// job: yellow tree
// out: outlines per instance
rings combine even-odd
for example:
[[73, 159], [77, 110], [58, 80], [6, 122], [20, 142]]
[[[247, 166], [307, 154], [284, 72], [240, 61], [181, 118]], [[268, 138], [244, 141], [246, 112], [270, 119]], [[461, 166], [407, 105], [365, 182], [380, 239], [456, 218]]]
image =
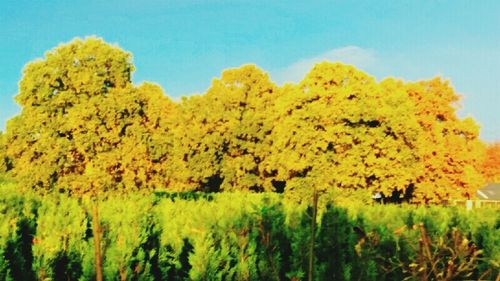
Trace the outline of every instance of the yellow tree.
[[269, 174], [275, 175], [275, 180], [285, 185], [287, 191], [306, 191], [316, 188], [324, 190], [333, 187], [357, 189], [364, 188], [374, 192], [381, 192], [388, 195], [396, 191], [402, 192], [415, 181], [419, 171], [417, 156], [413, 152], [418, 140], [419, 128], [414, 115], [414, 107], [402, 90], [395, 90], [393, 82], [388, 81], [380, 85], [371, 77], [353, 67], [335, 63], [324, 62], [315, 66], [299, 85], [285, 85], [279, 98], [276, 102], [274, 126], [272, 133], [272, 154], [266, 161], [265, 166]]
[[472, 118], [458, 119], [456, 112], [456, 105], [460, 99], [448, 82], [438, 78], [432, 80], [406, 84], [406, 92], [417, 108], [417, 118], [423, 132], [421, 141], [419, 144], [424, 173], [419, 179], [416, 184], [415, 194], [416, 200], [426, 202], [436, 202], [456, 198], [465, 198], [474, 196], [476, 189], [483, 185], [484, 180], [480, 172], [480, 167], [484, 154], [484, 145], [479, 139], [479, 127]]
[[[8, 122], [6, 133], [9, 145], [6, 152], [13, 160], [13, 176], [23, 185], [29, 187], [51, 188], [56, 185], [61, 178], [84, 172], [73, 165], [78, 165], [89, 158], [84, 151], [76, 150], [76, 143], [73, 133], [73, 128], [69, 119], [77, 110], [86, 110], [86, 104], [107, 95], [114, 89], [127, 88], [130, 84], [130, 77], [133, 67], [130, 63], [130, 55], [117, 48], [106, 44], [100, 39], [90, 38], [84, 41], [77, 39], [68, 44], [60, 46], [52, 51], [46, 53], [45, 59], [40, 59], [30, 63], [25, 67], [16, 100], [22, 106], [22, 113]], [[91, 131], [87, 133], [89, 140], [99, 138], [98, 132]]]
[[148, 83], [135, 88], [132, 84], [130, 78], [133, 67], [130, 55], [117, 47], [109, 45], [99, 39], [89, 38], [85, 40], [76, 39], [47, 53], [45, 59], [32, 62], [26, 66], [16, 100], [22, 107], [22, 113], [9, 121], [6, 134], [8, 144], [7, 155], [13, 162], [12, 174], [22, 186], [49, 189], [55, 188], [81, 194], [94, 190], [86, 175], [91, 169], [94, 173], [99, 172], [99, 189], [119, 189], [152, 188], [168, 184], [168, 175], [162, 164], [167, 161], [171, 139], [168, 134], [170, 113], [175, 110], [175, 104], [166, 97], [158, 86]]
[[[130, 88], [130, 76], [133, 68], [130, 62], [130, 55], [115, 47], [105, 44], [102, 40], [90, 38], [84, 41], [77, 39], [46, 53], [45, 58], [30, 63], [25, 67], [16, 100], [22, 107], [22, 113], [10, 120], [7, 126], [7, 156], [13, 160], [12, 176], [18, 180], [21, 187], [52, 190], [56, 188], [69, 191], [78, 196], [91, 192], [96, 198], [102, 183], [101, 176], [107, 172], [95, 169], [97, 158], [96, 151], [103, 152], [108, 143], [102, 135], [107, 130], [106, 123], [100, 120], [88, 119], [75, 120], [79, 112], [93, 111], [92, 104], [100, 104], [102, 98], [113, 94], [120, 89]], [[100, 232], [97, 199], [93, 207], [93, 230], [95, 247], [96, 279], [102, 281], [102, 258], [100, 249]], [[102, 113], [99, 111], [88, 114], [92, 116], [97, 116]], [[92, 125], [99, 125], [90, 130], [84, 130]], [[79, 127], [82, 121], [86, 124], [86, 128]], [[82, 132], [84, 137], [77, 133]]]
[[484, 176], [487, 182], [494, 183], [500, 183], [500, 142], [498, 142], [487, 145], [486, 156], [483, 163], [481, 168], [483, 176]]
[[180, 155], [177, 159], [183, 159], [178, 166], [184, 168], [180, 173], [188, 189], [195, 189], [200, 185], [202, 190], [253, 190], [257, 191], [270, 190], [271, 184], [265, 181], [266, 177], [260, 170], [259, 165], [267, 149], [266, 136], [270, 134], [272, 124], [268, 122], [268, 111], [273, 101], [273, 94], [277, 92], [276, 86], [270, 81], [268, 75], [253, 65], [246, 65], [239, 68], [223, 71], [221, 79], [214, 79], [211, 86], [203, 97], [197, 96], [186, 99], [181, 103], [181, 124], [178, 128], [177, 138], [180, 144], [177, 151]]
[[0, 130], [0, 176], [4, 174], [10, 169], [9, 165], [10, 159], [7, 158], [6, 152], [5, 135]]
[[71, 190], [81, 190], [88, 186], [88, 168], [99, 172], [100, 188], [118, 190], [152, 189], [167, 186], [169, 176], [166, 163], [170, 158], [169, 154], [171, 138], [168, 133], [169, 129], [167, 117], [176, 106], [166, 97], [158, 86], [147, 83], [137, 88], [131, 87], [113, 90], [107, 96], [91, 99], [85, 103], [75, 107], [68, 114], [65, 130], [70, 131], [74, 142], [74, 146], [71, 152], [75, 156], [62, 170], [63, 177], [59, 177], [58, 185], [67, 187]]
[[[176, 106], [166, 97], [158, 86], [147, 83], [135, 88], [130, 81], [133, 68], [130, 54], [99, 39], [89, 38], [85, 40], [77, 39], [46, 53], [45, 58], [29, 63], [24, 70], [16, 100], [22, 107], [22, 113], [9, 121], [5, 137], [7, 158], [12, 161], [11, 175], [19, 182], [19, 187], [64, 191], [76, 196], [90, 195], [95, 199], [100, 192], [109, 189], [127, 190], [141, 188], [154, 188], [168, 183], [168, 172], [163, 165], [169, 157], [169, 115]], [[93, 207], [94, 235], [96, 250], [96, 272], [98, 279], [102, 279], [97, 199]]]

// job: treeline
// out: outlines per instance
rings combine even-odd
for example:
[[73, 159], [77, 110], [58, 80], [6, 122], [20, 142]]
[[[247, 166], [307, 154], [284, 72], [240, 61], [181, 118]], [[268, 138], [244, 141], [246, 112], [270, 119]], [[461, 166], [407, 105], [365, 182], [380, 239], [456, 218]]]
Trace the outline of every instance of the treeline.
[[[500, 235], [498, 226], [499, 212], [494, 209], [476, 209], [468, 213], [462, 208], [438, 207], [418, 208], [410, 206], [361, 205], [344, 208], [327, 205], [318, 217], [317, 232], [311, 232], [311, 210], [283, 200], [281, 196], [274, 194], [254, 194], [226, 193], [210, 195], [204, 194], [159, 194], [147, 196], [137, 194], [119, 195], [100, 201], [100, 209], [104, 280], [305, 280], [310, 271], [314, 280], [491, 280], [498, 278], [500, 253], [498, 246]], [[13, 187], [1, 186], [0, 194], [0, 280], [95, 280], [95, 258], [91, 224], [90, 202], [56, 193], [41, 197], [32, 193], [20, 193]], [[313, 259], [312, 272], [309, 266], [311, 254]]]
[[99, 39], [89, 38], [83, 40], [77, 39], [47, 52], [44, 58], [31, 62], [25, 67], [16, 100], [22, 108], [21, 114], [9, 120], [6, 131], [0, 138], [0, 169], [23, 186], [40, 190], [57, 190], [83, 194], [96, 189], [109, 190], [228, 191], [276, 191], [299, 197], [315, 188], [322, 192], [333, 188], [362, 189], [421, 202], [437, 202], [450, 198], [475, 196], [475, 190], [484, 184], [486, 175], [491, 178], [498, 177], [498, 171], [491, 172], [496, 165], [485, 163], [485, 144], [479, 140], [479, 127], [473, 119], [457, 117], [456, 106], [459, 98], [447, 81], [437, 78], [428, 81], [406, 82], [391, 78], [378, 82], [372, 77], [350, 66], [327, 62], [316, 65], [300, 83], [278, 86], [270, 80], [268, 74], [251, 64], [224, 71], [221, 77], [213, 80], [206, 94], [184, 98], [179, 102], [174, 102], [166, 96], [160, 87], [152, 83], [132, 84], [131, 76], [134, 69], [130, 54]]

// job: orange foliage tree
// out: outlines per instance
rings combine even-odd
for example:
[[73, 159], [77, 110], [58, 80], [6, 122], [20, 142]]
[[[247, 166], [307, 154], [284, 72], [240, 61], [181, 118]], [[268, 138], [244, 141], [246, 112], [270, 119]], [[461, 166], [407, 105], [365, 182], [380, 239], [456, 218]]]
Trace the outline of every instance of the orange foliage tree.
[[496, 183], [500, 183], [500, 142], [496, 142], [487, 146], [486, 155], [485, 159], [482, 165], [482, 172], [487, 182]]
[[424, 173], [418, 180], [416, 184], [415, 196], [417, 200], [426, 202], [433, 201], [437, 202], [450, 199], [474, 197], [476, 190], [484, 184], [484, 179], [479, 171], [484, 155], [484, 145], [479, 139], [479, 125], [470, 117], [463, 119], [458, 118], [456, 112], [456, 104], [460, 99], [448, 82], [438, 78], [432, 80], [406, 84], [406, 93], [413, 101], [417, 109], [417, 118], [423, 133], [421, 141], [418, 145], [421, 151], [421, 160], [424, 166]]

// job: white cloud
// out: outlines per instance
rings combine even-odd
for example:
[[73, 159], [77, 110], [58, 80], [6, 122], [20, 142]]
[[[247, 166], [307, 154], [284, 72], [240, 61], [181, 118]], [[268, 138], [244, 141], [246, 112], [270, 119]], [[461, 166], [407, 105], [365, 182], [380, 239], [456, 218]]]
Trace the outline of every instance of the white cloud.
[[280, 84], [287, 82], [297, 82], [303, 79], [306, 73], [311, 70], [314, 65], [323, 61], [340, 62], [347, 64], [353, 65], [361, 69], [365, 69], [375, 64], [377, 60], [373, 51], [368, 49], [364, 49], [356, 46], [347, 46], [340, 48], [336, 48], [314, 57], [299, 60], [284, 68], [272, 72], [271, 75], [273, 80]]

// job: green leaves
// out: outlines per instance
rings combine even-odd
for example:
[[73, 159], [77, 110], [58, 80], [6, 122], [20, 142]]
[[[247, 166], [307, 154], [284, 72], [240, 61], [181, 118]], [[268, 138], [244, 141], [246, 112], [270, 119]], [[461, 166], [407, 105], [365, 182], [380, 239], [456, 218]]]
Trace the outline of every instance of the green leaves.
[[[285, 199], [277, 194], [225, 193], [212, 195], [192, 194], [125, 195], [115, 193], [99, 201], [104, 274], [106, 279], [175, 280], [283, 280], [307, 277], [311, 228], [311, 209]], [[400, 280], [418, 273], [412, 271], [412, 263], [424, 266], [427, 261], [418, 258], [422, 226], [430, 244], [432, 262], [453, 260], [454, 269], [460, 269], [460, 276], [473, 279], [494, 277], [498, 272], [499, 211], [489, 208], [479, 208], [467, 212], [464, 208], [429, 206], [421, 208], [410, 205], [374, 205], [341, 201], [336, 205], [329, 204], [320, 209], [315, 240], [315, 279], [362, 280]], [[0, 190], [0, 276], [7, 280], [56, 279], [87, 280], [95, 278], [93, 237], [88, 198], [73, 198], [66, 195], [39, 196], [31, 192], [22, 192], [13, 185], [2, 184]], [[446, 274], [443, 261], [435, 275]]]
[[51, 197], [46, 197], [42, 206], [38, 209], [37, 230], [33, 238], [33, 268], [39, 280], [44, 280], [59, 277], [64, 277], [72, 280], [77, 279], [84, 273], [82, 266], [83, 261], [91, 259], [92, 255], [92, 246], [88, 240], [87, 233], [88, 218], [86, 212], [76, 200], [68, 200], [67, 197], [55, 195]]

